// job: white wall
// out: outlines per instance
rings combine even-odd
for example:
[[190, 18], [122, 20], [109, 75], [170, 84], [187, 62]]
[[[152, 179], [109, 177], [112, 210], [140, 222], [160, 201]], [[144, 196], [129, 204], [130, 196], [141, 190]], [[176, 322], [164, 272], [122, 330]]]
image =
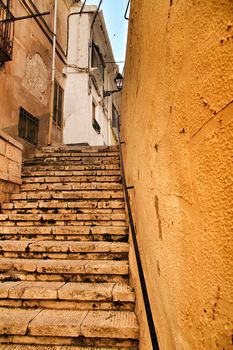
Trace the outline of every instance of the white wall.
[[[83, 13], [82, 16], [75, 14], [71, 15], [69, 19], [69, 35], [68, 58], [68, 65], [66, 71], [66, 87], [64, 95], [64, 144], [87, 143], [90, 145], [108, 145], [114, 143], [114, 139], [112, 137], [110, 121], [112, 111], [111, 107], [112, 101], [112, 97], [103, 99], [103, 82], [94, 78], [94, 74], [87, 68], [91, 68], [88, 56], [90, 36], [90, 31], [92, 15]], [[94, 41], [99, 46], [105, 61], [114, 60], [111, 49], [109, 46], [106, 32], [103, 29], [103, 19], [101, 15], [94, 25], [93, 36]], [[105, 89], [113, 90], [115, 87], [113, 81], [115, 67], [107, 65], [105, 72]], [[100, 135], [96, 132], [92, 125], [92, 101], [95, 101], [96, 107], [96, 120], [100, 126]], [[73, 6], [71, 12], [77, 12], [80, 10], [80, 6]], [[93, 9], [95, 11], [95, 7], [86, 6], [84, 11]]]

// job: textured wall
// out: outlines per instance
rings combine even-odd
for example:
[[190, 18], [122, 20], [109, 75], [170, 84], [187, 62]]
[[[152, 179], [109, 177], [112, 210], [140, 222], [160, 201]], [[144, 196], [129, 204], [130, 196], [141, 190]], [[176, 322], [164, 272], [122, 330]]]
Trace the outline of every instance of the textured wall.
[[19, 186], [22, 182], [21, 177], [21, 172], [22, 154], [23, 146], [18, 142], [0, 130], [0, 204], [4, 202], [9, 201], [10, 194], [18, 190]]
[[[233, 278], [233, 252], [232, 241], [233, 197], [232, 178], [233, 164], [232, 160], [233, 146], [233, 0], [209, 0], [205, 1], [191, 0], [132, 0], [123, 96], [122, 117], [122, 138], [127, 143], [123, 146], [128, 184], [135, 187], [131, 194], [137, 233], [161, 350], [233, 350], [232, 330], [233, 298], [232, 292]], [[139, 297], [138, 310], [139, 317], [144, 321], [144, 314], [140, 299], [140, 293], [137, 276], [133, 272], [132, 277], [135, 283]], [[150, 348], [145, 322], [142, 322], [142, 350]]]
[[[34, 18], [15, 22], [15, 31], [13, 53], [12, 61], [6, 63], [0, 67], [0, 129], [4, 131], [24, 144], [24, 154], [25, 156], [34, 151], [34, 146], [18, 138], [18, 130], [19, 108], [21, 106], [40, 120], [39, 127], [39, 145], [43, 145], [47, 144], [48, 127], [49, 123], [50, 95], [51, 70], [52, 62], [52, 43], [51, 34], [44, 24], [42, 26], [45, 32], [41, 28]], [[64, 58], [66, 46], [66, 29], [67, 17], [69, 10], [65, 0], [58, 0], [58, 21], [57, 34], [58, 43], [57, 48], [61, 45], [59, 52]], [[53, 15], [53, 8], [51, 0], [42, 1], [36, 0], [35, 3], [41, 12], [47, 11], [51, 11], [51, 15], [43, 17], [52, 29]], [[11, 1], [11, 11], [17, 17], [29, 14], [22, 1]], [[65, 87], [65, 79], [62, 73], [64, 64], [57, 54], [56, 59], [56, 79], [64, 90]], [[61, 141], [62, 134], [60, 129], [53, 126], [53, 141]], [[31, 1], [27, 1], [31, 9], [32, 9]], [[43, 22], [39, 19], [40, 24]]]

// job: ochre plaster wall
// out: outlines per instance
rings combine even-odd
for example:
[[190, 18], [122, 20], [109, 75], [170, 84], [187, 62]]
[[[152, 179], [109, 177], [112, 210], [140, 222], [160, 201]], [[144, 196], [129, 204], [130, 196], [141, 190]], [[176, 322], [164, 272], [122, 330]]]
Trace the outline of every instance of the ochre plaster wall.
[[[134, 190], [130, 190], [138, 239], [155, 322], [161, 350], [233, 350], [232, 330], [233, 300], [232, 290], [233, 280], [232, 240], [233, 198], [232, 178], [233, 128], [233, 0], [209, 0], [205, 1], [189, 0], [132, 0], [122, 106], [122, 138], [126, 143], [123, 147], [128, 186], [134, 184]], [[136, 286], [138, 297], [138, 314], [141, 321], [141, 350], [150, 350], [149, 336], [146, 327], [145, 317], [140, 297], [140, 290], [136, 273], [132, 271], [132, 279]]]
[[[24, 156], [27, 156], [34, 151], [34, 146], [26, 142], [22, 139], [18, 138], [18, 130], [19, 108], [21, 106], [40, 120], [39, 127], [39, 135], [38, 146], [47, 144], [49, 121], [50, 99], [51, 69], [52, 63], [52, 36], [48, 29], [41, 19], [38, 19], [44, 30], [44, 32], [34, 18], [15, 22], [15, 33], [14, 40], [13, 57], [11, 62], [6, 62], [0, 69], [0, 130], [4, 130], [8, 134], [17, 139], [24, 144]], [[57, 48], [60, 55], [56, 55], [56, 72], [55, 77], [63, 89], [65, 88], [65, 79], [62, 73], [65, 61], [67, 25], [67, 17], [69, 13], [69, 7], [72, 2], [68, 3], [64, 0], [58, 0], [58, 8], [57, 39], [58, 43]], [[51, 31], [53, 24], [53, 5], [51, 0], [35, 1], [34, 2], [40, 12], [50, 11], [50, 15], [43, 17]], [[31, 14], [22, 1], [14, 1], [11, 1], [11, 11], [16, 17]], [[62, 130], [53, 125], [52, 135], [54, 142], [62, 142]], [[27, 0], [26, 2], [35, 14], [36, 11], [32, 5], [32, 1]]]

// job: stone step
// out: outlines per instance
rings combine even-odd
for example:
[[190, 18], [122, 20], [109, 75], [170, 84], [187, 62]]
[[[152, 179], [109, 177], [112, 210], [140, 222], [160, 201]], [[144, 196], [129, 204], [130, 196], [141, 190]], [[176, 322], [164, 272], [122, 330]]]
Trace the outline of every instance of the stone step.
[[102, 146], [74, 145], [60, 145], [58, 146], [46, 146], [42, 147], [37, 151], [43, 151], [47, 153], [60, 152], [87, 152], [92, 153], [99, 152], [97, 153], [107, 152], [107, 153], [111, 152], [115, 152], [119, 151], [119, 147], [118, 145], [106, 146]]
[[[87, 347], [72, 346], [58, 345], [40, 345], [14, 344], [8, 345], [10, 344], [0, 344], [0, 350], [119, 350], [119, 348], [113, 347], [103, 347]], [[134, 350], [138, 348], [133, 347], [132, 349]]]
[[25, 199], [31, 200], [35, 199], [36, 200], [45, 199], [72, 200], [89, 199], [87, 200], [96, 199], [120, 199], [124, 200], [124, 196], [122, 191], [102, 190], [96, 191], [98, 190], [84, 190], [66, 191], [62, 191], [58, 189], [57, 191], [28, 191], [17, 193], [11, 194], [11, 200], [27, 200]]
[[1, 214], [36, 214], [41, 215], [45, 213], [48, 214], [61, 214], [59, 215], [66, 214], [94, 214], [92, 213], [99, 214], [104, 214], [102, 215], [109, 214], [125, 214], [125, 209], [118, 209], [98, 208], [92, 209], [94, 208], [80, 209], [79, 207], [73, 208], [37, 208], [13, 209], [9, 209], [1, 210]]
[[83, 151], [76, 150], [76, 151], [69, 150], [71, 151], [56, 151], [50, 152], [40, 151], [36, 151], [35, 156], [35, 158], [39, 158], [58, 157], [106, 157], [104, 158], [113, 157], [118, 157], [119, 159], [119, 151], [103, 152], [91, 151], [93, 152]]
[[24, 168], [22, 173], [22, 177], [25, 178], [28, 176], [32, 176], [33, 178], [38, 177], [66, 177], [70, 176], [85, 177], [90, 177], [94, 176], [97, 178], [107, 177], [111, 178], [112, 177], [116, 177], [121, 175], [121, 171], [116, 169], [108, 170], [72, 170], [53, 171], [45, 170], [37, 171], [32, 168], [26, 167], [28, 168]]
[[36, 183], [60, 183], [58, 182], [65, 183], [112, 183], [116, 184], [117, 183], [121, 183], [121, 177], [120, 175], [116, 176], [104, 176], [100, 175], [90, 176], [74, 176], [76, 175], [68, 176], [48, 176], [44, 175], [46, 176], [40, 176], [34, 177], [36, 176], [31, 176], [23, 177], [23, 184], [27, 183], [31, 184]]
[[128, 282], [128, 261], [126, 260], [119, 261], [109, 260], [81, 260], [59, 259], [48, 259], [44, 260], [40, 259], [0, 258], [0, 281], [16, 281], [20, 280], [27, 281], [55, 281], [78, 282]]
[[47, 226], [42, 225], [34, 226], [8, 226], [4, 225], [0, 227], [0, 234], [1, 240], [10, 240], [8, 239], [17, 240], [27, 240], [31, 239], [44, 240], [56, 240], [63, 241], [61, 240], [70, 241], [108, 241], [127, 242], [128, 238], [128, 226], [87, 226], [53, 226], [55, 225]]
[[128, 252], [129, 248], [128, 243], [118, 242], [106, 242], [94, 241], [86, 242], [68, 241], [66, 242], [62, 241], [42, 240], [44, 241], [30, 240], [6, 240], [0, 242], [0, 256], [8, 258], [22, 258], [39, 259], [37, 258], [46, 259], [62, 259], [95, 260], [126, 260], [128, 256]]
[[28, 200], [14, 201], [10, 203], [2, 203], [0, 207], [2, 211], [3, 210], [34, 209], [68, 209], [66, 210], [73, 209], [92, 209], [90, 210], [97, 209], [112, 209], [110, 210], [119, 209], [125, 209], [125, 203], [121, 200], [112, 200], [104, 199], [102, 200], [89, 200], [65, 201], [53, 200], [45, 201], [47, 200], [32, 201]]
[[115, 224], [119, 226], [123, 224], [126, 218], [126, 214], [114, 214], [110, 213], [102, 214], [92, 214], [94, 213], [86, 214], [83, 213], [79, 214], [74, 213], [72, 214], [68, 213], [58, 214], [50, 214], [44, 213], [42, 214], [0, 214], [0, 222], [5, 222], [5, 224], [9, 226], [13, 226], [16, 224], [24, 222], [24, 224], [29, 226], [34, 225], [46, 224], [61, 225], [61, 221], [62, 222], [72, 225], [77, 226], [88, 224], [99, 225], [106, 225], [113, 226], [115, 222]]
[[60, 164], [54, 163], [56, 164], [43, 164], [39, 165], [31, 164], [24, 164], [23, 172], [24, 171], [56, 171], [107, 171], [111, 171], [120, 170], [120, 165], [118, 164], [106, 164], [102, 165], [98, 164], [92, 165], [94, 164], [84, 165], [79, 165], [73, 163], [72, 161], [72, 165], [65, 165], [64, 162]]
[[42, 165], [46, 164], [55, 165], [60, 166], [58, 165], [66, 166], [75, 164], [76, 165], [115, 165], [113, 164], [119, 165], [120, 163], [119, 157], [110, 157], [106, 158], [98, 157], [50, 157], [46, 158], [35, 158], [27, 160], [24, 160], [23, 165], [26, 166]]
[[93, 309], [98, 310], [124, 310], [133, 311], [134, 307], [135, 297], [134, 291], [127, 284], [113, 283], [84, 283], [80, 282], [76, 283], [54, 282], [23, 281], [21, 282], [0, 282], [0, 307], [23, 308], [59, 309], [68, 310], [89, 310]]
[[71, 310], [45, 310], [39, 309], [35, 310], [19, 309], [14, 309], [0, 308], [1, 317], [0, 322], [0, 334], [2, 337], [15, 335], [15, 341], [23, 343], [27, 339], [34, 343], [34, 338], [41, 339], [40, 344], [46, 343], [52, 345], [55, 341], [55, 337], [63, 345], [74, 344], [71, 339], [75, 339], [76, 345], [88, 346], [94, 344], [98, 347], [116, 346], [118, 348], [132, 348], [132, 346], [136, 346], [139, 335], [139, 329], [136, 317], [134, 312], [126, 311], [92, 311], [85, 310], [81, 311]]
[[82, 182], [72, 182], [68, 183], [57, 182], [53, 183], [37, 183], [29, 184], [31, 183], [23, 184], [21, 186], [21, 191], [75, 191], [101, 190], [122, 190], [122, 184], [113, 182], [94, 182], [90, 183]]

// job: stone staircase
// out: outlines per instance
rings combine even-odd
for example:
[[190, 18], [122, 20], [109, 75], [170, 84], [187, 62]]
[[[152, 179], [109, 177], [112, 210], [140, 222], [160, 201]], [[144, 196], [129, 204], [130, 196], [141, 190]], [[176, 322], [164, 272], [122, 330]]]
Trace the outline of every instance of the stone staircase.
[[134, 311], [135, 295], [129, 284], [128, 247], [128, 225], [126, 220], [124, 199], [121, 181], [118, 148], [114, 146], [108, 147], [71, 147], [66, 146], [57, 148], [41, 148], [33, 159], [25, 161], [23, 169], [23, 182], [20, 193], [12, 194], [10, 203], [1, 204], [0, 225], [0, 350], [42, 350], [47, 349], [60, 350], [64, 349], [81, 350], [109, 350], [138, 349], [139, 329]]

